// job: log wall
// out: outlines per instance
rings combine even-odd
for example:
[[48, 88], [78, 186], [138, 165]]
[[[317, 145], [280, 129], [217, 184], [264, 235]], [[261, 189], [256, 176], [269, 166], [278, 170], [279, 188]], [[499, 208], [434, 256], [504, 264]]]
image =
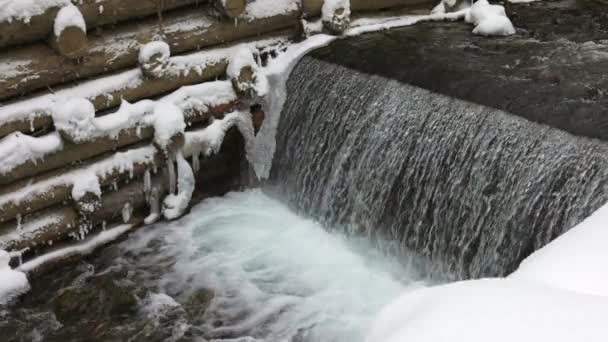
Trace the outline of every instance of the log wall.
[[[158, 0], [73, 0], [87, 24], [86, 47], [74, 55], [64, 52], [52, 42], [53, 26], [59, 7], [49, 8], [26, 23], [19, 20], [0, 22], [0, 102], [0, 141], [0, 152], [9, 137], [14, 140], [16, 132], [34, 137], [57, 135], [62, 146], [37, 158], [21, 160], [0, 173], [0, 249], [24, 252], [27, 258], [43, 253], [56, 244], [69, 243], [108, 225], [126, 222], [139, 226], [152, 206], [148, 187], [154, 188], [160, 200], [172, 192], [169, 176], [175, 167], [175, 155], [186, 150], [182, 149], [187, 132], [175, 133], [167, 147], [158, 144], [154, 124], [142, 121], [124, 126], [115, 132], [80, 141], [52, 119], [58, 110], [55, 105], [78, 97], [90, 101], [95, 111], [94, 120], [121, 113], [119, 107], [123, 101], [163, 103], [181, 99], [183, 86], [209, 85], [209, 92], [221, 90], [227, 94], [223, 99], [182, 108], [187, 131], [202, 130], [215, 120], [222, 120], [226, 114], [241, 113], [252, 134], [257, 134], [265, 117], [255, 90], [257, 65], [244, 65], [232, 80], [227, 72], [236, 47], [248, 46], [255, 53], [276, 54], [283, 44], [299, 39], [303, 32], [301, 18], [316, 19], [321, 13], [323, 0], [303, 0], [299, 8], [268, 16], [254, 18], [247, 12], [251, 2], [243, 1], [163, 0], [161, 9]], [[198, 189], [193, 196], [194, 201], [213, 195], [220, 195], [251, 180], [250, 168], [244, 161], [245, 137], [234, 127], [229, 130], [219, 153], [210, 156], [186, 155], [194, 171]], [[351, 9], [359, 15], [367, 11], [397, 8], [419, 8], [421, 3], [431, 4], [429, 0], [351, 0]], [[146, 65], [139, 54], [147, 43], [159, 40], [168, 43], [171, 56]], [[102, 194], [89, 193], [75, 200], [76, 181], [84, 175], [93, 175], [97, 180]], [[127, 165], [120, 164], [120, 159], [129, 154], [141, 156]], [[127, 203], [134, 216], [125, 218], [124, 210]], [[199, 90], [194, 94], [200, 102], [206, 102]], [[243, 83], [251, 86], [245, 91], [239, 88]]]

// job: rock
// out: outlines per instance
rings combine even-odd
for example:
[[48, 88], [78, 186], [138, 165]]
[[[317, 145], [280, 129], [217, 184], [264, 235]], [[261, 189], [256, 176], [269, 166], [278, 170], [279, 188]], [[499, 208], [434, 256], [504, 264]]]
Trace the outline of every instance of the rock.
[[64, 324], [86, 321], [94, 321], [114, 316], [132, 314], [136, 312], [137, 308], [137, 301], [130, 289], [123, 286], [119, 286], [113, 278], [109, 275], [103, 275], [90, 277], [84, 284], [72, 286], [65, 289], [56, 297], [52, 299], [52, 307], [58, 320]]

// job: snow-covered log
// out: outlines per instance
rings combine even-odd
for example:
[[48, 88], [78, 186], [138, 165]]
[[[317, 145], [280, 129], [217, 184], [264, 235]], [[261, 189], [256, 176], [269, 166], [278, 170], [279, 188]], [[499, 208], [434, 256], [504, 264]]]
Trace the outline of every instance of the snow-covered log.
[[10, 0], [4, 3], [0, 16], [0, 47], [29, 43], [46, 39], [52, 35], [54, 28], [54, 20], [61, 8], [72, 3], [76, 6], [81, 13], [86, 23], [87, 27], [92, 28], [124, 21], [135, 18], [148, 16], [180, 7], [205, 3], [205, 0], [163, 0], [161, 8], [158, 0], [58, 0], [41, 1], [37, 0]]
[[[144, 179], [134, 181], [122, 186], [116, 191], [103, 194], [101, 208], [94, 213], [90, 218], [95, 222], [114, 222], [118, 221], [123, 222], [128, 218], [148, 216], [151, 204], [149, 194], [154, 192], [158, 199], [162, 201], [169, 193], [170, 179], [166, 169], [151, 177], [149, 185], [146, 185], [147, 181]], [[231, 169], [230, 162], [235, 156], [220, 153], [201, 162], [203, 167], [199, 172], [195, 174], [196, 183], [201, 185], [201, 189], [205, 191], [205, 185], [220, 177], [226, 176]], [[123, 217], [126, 202], [128, 204], [132, 217]], [[207, 193], [212, 194], [211, 190], [207, 190]]]
[[21, 251], [27, 249], [33, 249], [38, 246], [51, 245], [55, 242], [59, 241], [69, 234], [77, 230], [78, 215], [74, 209], [67, 207], [62, 208], [54, 208], [33, 214], [8, 223], [0, 225], [0, 249], [11, 251]]
[[81, 57], [85, 50], [87, 45], [87, 30], [85, 20], [76, 6], [68, 5], [59, 10], [54, 21], [53, 31], [50, 40], [51, 46], [59, 53], [64, 56], [71, 59]]
[[[51, 119], [53, 104], [72, 98], [85, 98], [92, 102], [96, 111], [102, 111], [119, 106], [122, 100], [132, 102], [168, 93], [181, 87], [200, 83], [219, 78], [225, 74], [232, 48], [218, 49], [211, 55], [206, 51], [201, 51], [186, 55], [172, 57], [169, 61], [169, 67], [162, 70], [170, 77], [158, 78], [151, 78], [145, 77], [139, 68], [126, 71], [62, 88], [56, 89], [51, 93], [32, 97], [16, 102], [0, 106], [0, 138], [17, 131], [28, 133], [51, 127], [53, 123]], [[277, 48], [289, 38], [295, 36], [294, 29], [281, 30], [261, 37], [256, 37], [259, 41], [247, 41], [238, 44], [250, 45], [255, 49], [264, 49]]]
[[[25, 159], [5, 172], [0, 172], [0, 185], [4, 185], [51, 170], [66, 166], [98, 156], [104, 153], [143, 141], [148, 141], [152, 139], [154, 135], [154, 128], [150, 126], [139, 126], [134, 128], [127, 128], [119, 131], [113, 136], [102, 136], [90, 141], [78, 144], [65, 143], [61, 148], [44, 155], [42, 158], [45, 162], [40, 162], [39, 158]], [[202, 113], [193, 113], [187, 118], [187, 122], [202, 122], [208, 119], [210, 116], [223, 114], [209, 111]]]
[[162, 33], [156, 19], [146, 19], [141, 22], [122, 25], [115, 30], [96, 37], [91, 37], [84, 55], [87, 63], [78, 63], [58, 54], [43, 44], [36, 44], [0, 53], [0, 100], [26, 94], [41, 89], [76, 80], [135, 66], [138, 61], [140, 46], [154, 40], [158, 34], [163, 34], [173, 53], [178, 54], [194, 50], [256, 36], [291, 27], [296, 27], [299, 15], [298, 11], [251, 20], [244, 20], [237, 23], [219, 20], [198, 11], [176, 11], [179, 13], [169, 13], [163, 20]]
[[103, 159], [90, 161], [85, 165], [69, 171], [57, 170], [36, 179], [28, 179], [3, 187], [0, 191], [0, 223], [16, 219], [20, 215], [26, 215], [61, 203], [74, 197], [74, 185], [81, 179], [86, 179], [94, 175], [98, 178], [100, 187], [106, 187], [133, 178], [138, 178], [148, 170], [153, 169], [162, 164], [164, 160], [162, 154], [150, 145], [116, 153]]
[[230, 18], [236, 18], [240, 16], [245, 10], [247, 2], [247, 0], [214, 0], [215, 6], [225, 15]]
[[[401, 7], [418, 6], [422, 4], [428, 4], [430, 8], [435, 1], [423, 0], [374, 0], [372, 1], [368, 0], [350, 0], [350, 7], [351, 11], [356, 12], [376, 10]], [[303, 14], [307, 17], [317, 17], [321, 16], [324, 3], [324, 0], [302, 0], [302, 8]]]

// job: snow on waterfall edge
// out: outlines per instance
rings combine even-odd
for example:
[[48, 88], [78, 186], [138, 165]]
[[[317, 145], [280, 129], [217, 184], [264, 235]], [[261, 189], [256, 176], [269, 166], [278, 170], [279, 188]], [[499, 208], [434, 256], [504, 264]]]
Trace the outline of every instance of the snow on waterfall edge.
[[[406, 294], [387, 306], [377, 318], [366, 340], [390, 342], [413, 340], [419, 342], [445, 340], [474, 342], [491, 340], [497, 342], [524, 341], [547, 342], [564, 342], [575, 341], [598, 342], [608, 340], [608, 332], [605, 328], [605, 319], [608, 315], [608, 251], [604, 245], [608, 238], [606, 224], [608, 217], [608, 205], [605, 205], [586, 220], [524, 260], [517, 271], [505, 278], [473, 280], [426, 288]], [[439, 328], [437, 322], [442, 324]]]

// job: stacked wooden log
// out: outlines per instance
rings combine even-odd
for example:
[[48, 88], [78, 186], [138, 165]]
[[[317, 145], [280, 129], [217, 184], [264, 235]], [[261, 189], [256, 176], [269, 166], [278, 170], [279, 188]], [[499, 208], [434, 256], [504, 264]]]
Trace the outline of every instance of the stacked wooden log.
[[[278, 51], [301, 34], [302, 19], [331, 18], [323, 23], [334, 34], [349, 28], [350, 13], [416, 5], [429, 0], [350, 0], [347, 7], [335, 8], [327, 17], [323, 0], [282, 1], [283, 9], [274, 5], [272, 0], [48, 0], [30, 9], [20, 0], [9, 0], [0, 15], [0, 102], [0, 182], [0, 249], [25, 252], [26, 257], [48, 250], [49, 246], [80, 239], [113, 223], [151, 223], [163, 216], [170, 219], [183, 214], [187, 208], [179, 199], [221, 194], [231, 189], [241, 176], [244, 149], [249, 147], [248, 140], [258, 132], [265, 116], [259, 104], [267, 92], [265, 78], [258, 64], [261, 51]], [[224, 143], [207, 139], [206, 128], [225, 135]], [[204, 193], [194, 193], [186, 186], [193, 181]], [[174, 179], [182, 176], [186, 179], [182, 185]]]

